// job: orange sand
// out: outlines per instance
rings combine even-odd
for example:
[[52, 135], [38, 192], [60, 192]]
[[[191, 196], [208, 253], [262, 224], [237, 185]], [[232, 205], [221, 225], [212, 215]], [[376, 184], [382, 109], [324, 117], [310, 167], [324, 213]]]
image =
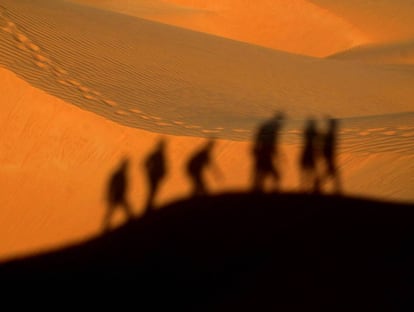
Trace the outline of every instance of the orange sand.
[[[383, 114], [387, 122], [370, 119], [362, 126], [342, 128], [340, 163], [346, 193], [396, 200], [414, 201], [414, 129], [408, 124], [400, 124], [392, 114], [413, 111], [414, 78], [408, 65], [387, 66], [395, 61], [378, 59], [370, 64], [343, 61], [337, 53], [337, 59], [319, 59], [291, 54], [146, 21], [110, 11], [124, 12], [201, 31], [296, 53], [322, 56], [342, 51], [362, 42], [380, 40], [349, 20], [346, 14], [316, 6], [309, 1], [294, 1], [282, 11], [269, 9], [282, 7], [282, 1], [262, 1], [262, 5], [248, 7], [244, 1], [203, 2], [197, 1], [129, 1], [88, 1], [90, 5], [104, 6], [109, 12], [57, 0], [39, 0], [37, 5], [28, 0], [4, 0], [0, 9], [0, 238], [0, 259], [61, 246], [99, 233], [105, 209], [104, 197], [107, 179], [122, 157], [128, 155], [132, 160], [130, 198], [137, 216], [141, 213], [146, 191], [141, 162], [162, 135], [168, 139], [169, 175], [157, 198], [157, 205], [188, 194], [190, 185], [183, 172], [184, 163], [191, 153], [211, 135], [220, 137], [214, 157], [226, 176], [222, 181], [209, 176], [208, 181], [213, 192], [235, 189], [248, 189], [250, 174], [250, 142], [256, 122], [271, 115], [275, 109], [285, 109], [291, 119], [328, 114], [343, 117]], [[298, 140], [284, 141], [283, 190], [298, 190]], [[263, 35], [248, 27], [260, 21]], [[115, 217], [114, 226], [123, 220], [120, 213]], [[399, 32], [396, 39], [405, 38], [409, 33]], [[253, 19], [250, 24], [245, 22], [247, 14]], [[291, 134], [298, 135], [301, 129], [293, 129]], [[273, 39], [274, 28], [280, 30]]]

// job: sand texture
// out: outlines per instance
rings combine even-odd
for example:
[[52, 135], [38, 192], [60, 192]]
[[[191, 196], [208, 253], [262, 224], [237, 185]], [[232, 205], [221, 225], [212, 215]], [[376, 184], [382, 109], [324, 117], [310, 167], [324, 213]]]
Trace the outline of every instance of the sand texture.
[[[110, 175], [125, 155], [131, 159], [129, 196], [135, 215], [142, 213], [147, 191], [143, 162], [162, 136], [167, 142], [168, 175], [156, 198], [156, 205], [190, 194], [190, 184], [184, 170], [187, 159], [210, 137], [218, 138], [213, 158], [223, 172], [222, 180], [208, 173], [208, 186], [213, 193], [229, 190], [247, 190], [251, 183], [251, 141], [258, 125], [280, 109], [288, 115], [281, 136], [282, 189], [293, 191], [299, 190], [298, 158], [304, 119], [308, 117], [322, 118], [327, 114], [341, 119], [338, 161], [345, 193], [414, 203], [414, 78], [412, 50], [413, 35], [408, 3], [401, 0], [396, 4], [383, 0], [375, 13], [354, 1], [345, 2], [296, 0], [286, 7], [283, 1], [261, 1], [252, 8], [247, 1], [150, 1], [120, 1], [2, 0], [0, 8], [0, 259], [52, 248], [83, 239], [100, 232], [106, 207], [105, 190]], [[396, 25], [394, 38], [387, 31], [375, 33], [380, 13], [386, 25]], [[114, 226], [123, 221], [121, 210], [114, 218]], [[407, 9], [399, 9], [398, 3], [407, 5]]]

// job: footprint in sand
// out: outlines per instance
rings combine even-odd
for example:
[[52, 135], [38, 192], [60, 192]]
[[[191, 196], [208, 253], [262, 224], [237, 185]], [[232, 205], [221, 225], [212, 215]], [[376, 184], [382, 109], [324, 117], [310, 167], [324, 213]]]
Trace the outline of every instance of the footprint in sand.
[[34, 43], [30, 43], [27, 45], [30, 50], [34, 52], [38, 52], [40, 51], [40, 47], [34, 44]]
[[172, 124], [164, 122], [155, 122], [156, 125], [161, 126], [172, 126]]
[[157, 121], [161, 121], [163, 119], [160, 117], [152, 115], [148, 115], [149, 118]]
[[405, 137], [414, 137], [414, 132], [406, 132], [408, 133], [404, 133], [400, 136]]
[[44, 63], [50, 63], [51, 61], [46, 57], [40, 54], [35, 54], [34, 57], [36, 60]]
[[203, 127], [196, 125], [187, 125], [185, 126], [184, 127], [184, 128], [189, 129], [200, 129]]
[[[17, 42], [17, 47], [22, 50], [28, 52], [34, 52], [33, 57], [34, 64], [38, 67], [43, 69], [50, 67], [53, 74], [58, 78], [69, 74], [66, 70], [57, 66], [47, 57], [39, 53], [41, 51], [40, 47], [30, 41], [28, 37], [19, 31], [16, 25], [12, 22], [8, 20], [4, 13], [5, 9], [0, 6], [0, 29], [13, 35], [13, 36]], [[137, 109], [129, 109], [128, 111], [122, 110], [116, 110], [114, 113], [121, 116], [130, 116], [130, 112], [137, 114], [143, 119], [148, 120], [153, 120], [156, 125], [161, 126], [172, 126], [173, 124], [182, 126], [188, 129], [201, 129], [202, 127], [198, 125], [185, 125], [185, 122], [179, 121], [172, 121], [172, 124], [167, 122], [162, 122], [163, 118], [152, 115], [148, 115]], [[69, 87], [73, 86], [82, 92], [83, 99], [92, 100], [99, 100], [99, 98], [102, 94], [100, 92], [92, 90], [83, 85], [78, 81], [74, 79], [57, 79], [57, 82], [62, 85]], [[213, 129], [202, 129], [201, 132], [213, 134], [214, 133], [218, 133], [225, 129], [222, 127], [218, 127]], [[113, 100], [101, 99], [105, 104], [111, 107], [115, 107], [119, 105]], [[249, 130], [239, 129], [234, 129], [235, 132], [249, 132]]]
[[6, 26], [0, 26], [0, 29], [5, 32], [10, 34], [14, 31], [13, 30]]
[[79, 87], [78, 85], [78, 89], [82, 92], [86, 92], [85, 93], [90, 91], [90, 89], [84, 86], [80, 85]]
[[21, 50], [26, 52], [30, 52], [26, 46], [26, 45], [19, 43], [15, 46], [17, 46], [17, 48]]
[[371, 128], [373, 129], [369, 129], [366, 131], [371, 132], [378, 132], [386, 130], [386, 128]]
[[81, 83], [78, 81], [73, 79], [69, 79], [66, 81], [72, 85], [77, 87], [81, 86]]
[[60, 79], [56, 81], [59, 82], [57, 83], [67, 86], [71, 86], [66, 80], [62, 80]]
[[62, 78], [63, 75], [55, 70], [55, 69], [52, 65], [52, 67], [51, 71], [54, 76], [58, 78]]
[[48, 64], [41, 62], [35, 60], [34, 63], [37, 67], [44, 69], [48, 67]]
[[141, 110], [137, 109], [133, 108], [135, 109], [129, 109], [129, 111], [136, 114], [140, 114], [143, 113]]
[[92, 95], [88, 94], [89, 93], [84, 93], [83, 96], [85, 99], [92, 100], [97, 100], [97, 98]]
[[141, 114], [138, 116], [145, 120], [149, 120], [151, 119], [147, 116], [143, 114]]
[[7, 32], [7, 33], [11, 34], [15, 33], [16, 29], [16, 25], [14, 23], [3, 19], [3, 20], [5, 23], [4, 22], [4, 26], [2, 26], [3, 31]]
[[110, 100], [103, 100], [104, 103], [112, 107], [116, 107], [117, 105], [118, 104], [114, 101]]
[[381, 133], [388, 136], [390, 136], [394, 135], [398, 132], [392, 130], [383, 132]]
[[57, 74], [66, 75], [68, 74], [67, 71], [57, 66], [53, 66], [53, 72], [54, 70]]
[[129, 113], [127, 111], [121, 110], [116, 110], [115, 113], [122, 116], [129, 116]]
[[220, 133], [220, 130], [212, 130], [208, 129], [204, 129], [200, 131], [203, 133], [209, 134]]
[[241, 129], [232, 129], [233, 132], [240, 133], [249, 133], [250, 131], [251, 130]]
[[399, 130], [413, 130], [414, 128], [414, 127], [410, 126], [401, 126], [396, 128]]
[[[22, 50], [28, 52], [36, 52], [33, 56], [33, 61], [36, 66], [43, 69], [47, 68], [49, 66], [52, 68], [51, 72], [58, 78], [68, 74], [68, 72], [62, 68], [53, 64], [51, 60], [40, 53], [40, 47], [30, 41], [30, 39], [24, 34], [20, 32], [15, 24], [7, 19], [5, 15], [5, 8], [0, 7], [0, 29], [12, 34], [17, 42], [17, 47]], [[62, 85], [70, 87], [73, 86], [77, 87], [82, 93], [83, 98], [90, 100], [99, 100], [94, 96], [101, 96], [100, 92], [91, 90], [85, 86], [84, 86], [78, 81], [74, 79], [57, 79], [57, 82]], [[112, 107], [117, 107], [117, 102], [110, 100], [103, 100], [104, 103]], [[130, 116], [129, 112], [122, 110], [117, 110], [115, 113], [122, 116]], [[158, 121], [163, 120], [156, 116], [145, 117], [146, 118], [151, 118]], [[143, 113], [138, 109], [129, 111], [137, 113]], [[168, 124], [159, 122], [159, 125], [170, 125]]]
[[29, 39], [23, 34], [19, 32], [13, 34], [16, 40], [21, 43], [25, 43], [29, 42]]

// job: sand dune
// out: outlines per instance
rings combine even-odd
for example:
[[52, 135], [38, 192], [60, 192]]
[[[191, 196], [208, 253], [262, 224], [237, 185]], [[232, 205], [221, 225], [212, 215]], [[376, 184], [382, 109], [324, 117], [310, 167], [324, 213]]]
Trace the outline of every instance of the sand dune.
[[263, 0], [252, 2], [236, 0], [215, 1], [195, 0], [177, 0], [155, 1], [149, 2], [145, 0], [134, 1], [126, 0], [115, 1], [73, 0], [72, 1], [122, 13], [145, 18], [181, 27], [289, 52], [321, 57], [330, 55], [359, 46], [407, 41], [414, 38], [414, 23], [412, 18], [414, 11], [412, 4], [409, 0], [382, 0], [373, 2], [367, 1], [300, 0], [290, 1], [288, 5], [285, 1]]
[[342, 60], [353, 60], [366, 62], [380, 64], [414, 64], [414, 40], [400, 42], [389, 44], [390, 43], [384, 44], [369, 45], [358, 47], [329, 56], [331, 59]]
[[[258, 123], [278, 109], [284, 109], [290, 118], [283, 135], [285, 162], [283, 169], [283, 188], [293, 190], [298, 188], [297, 156], [303, 117], [312, 114], [319, 116], [328, 113], [343, 118], [340, 163], [346, 192], [396, 200], [414, 200], [414, 140], [412, 105], [414, 79], [409, 66], [395, 67], [318, 59], [290, 54], [144, 20], [63, 1], [39, 0], [3, 0], [0, 12], [0, 145], [0, 258], [48, 248], [84, 238], [99, 231], [105, 209], [104, 195], [107, 178], [124, 154], [132, 158], [130, 198], [136, 214], [140, 213], [147, 192], [142, 169], [142, 161], [162, 134], [168, 139], [169, 175], [157, 199], [158, 204], [179, 196], [187, 196], [190, 185], [182, 170], [187, 157], [210, 135], [220, 138], [214, 155], [225, 174], [225, 181], [216, 181], [209, 175], [208, 180], [213, 193], [231, 189], [247, 189], [250, 176], [250, 140]], [[114, 223], [122, 222], [122, 214], [118, 214]]]
[[311, 2], [328, 10], [334, 14], [338, 15], [353, 25], [365, 35], [370, 43], [388, 43], [400, 41], [406, 41], [414, 38], [414, 22], [413, 18], [414, 12], [414, 7], [412, 1], [408, 0], [378, 0], [374, 1], [356, 0], [308, 0]]
[[3, 20], [8, 25], [1, 33], [0, 62], [34, 85], [56, 96], [125, 125], [175, 134], [201, 135], [205, 131], [226, 138], [248, 139], [250, 135], [249, 130], [276, 109], [284, 109], [292, 119], [307, 117], [310, 113], [316, 116], [328, 113], [340, 117], [397, 113], [413, 110], [409, 99], [414, 98], [414, 77], [408, 76], [404, 68], [400, 70], [316, 59], [288, 54], [176, 28], [135, 18], [64, 2], [39, 0], [43, 4], [33, 8], [31, 1], [6, 1], [7, 10], [3, 12]]
[[[0, 120], [1, 127], [0, 172], [0, 235], [2, 239], [0, 246], [0, 257], [5, 258], [48, 248], [83, 239], [100, 231], [105, 208], [104, 196], [107, 178], [122, 157], [128, 155], [132, 159], [130, 199], [137, 215], [141, 211], [146, 195], [146, 185], [142, 170], [142, 160], [153, 147], [160, 135], [156, 133], [125, 127], [89, 112], [82, 110], [32, 87], [11, 73], [1, 69], [0, 74], [1, 81], [0, 94], [1, 109]], [[350, 149], [346, 145], [345, 135], [340, 160], [346, 193], [400, 200], [414, 200], [412, 174], [414, 167], [413, 145], [408, 151], [393, 150], [394, 141], [393, 137], [381, 135], [388, 129], [373, 129], [366, 130], [377, 133], [389, 144], [390, 150], [374, 154], [365, 148], [366, 142], [372, 142], [373, 138], [361, 136], [365, 141], [351, 141]], [[247, 189], [250, 182], [250, 143], [220, 140], [214, 155], [218, 165], [224, 172], [225, 180], [215, 180], [213, 176], [208, 176], [209, 186], [213, 192], [236, 189]], [[157, 205], [188, 194], [190, 185], [182, 170], [187, 157], [206, 139], [193, 137], [180, 137], [167, 135], [168, 143], [169, 176], [157, 197]], [[297, 145], [284, 145], [283, 149], [285, 156], [283, 175], [283, 189], [292, 190], [298, 189]], [[408, 147], [414, 135], [413, 130], [408, 127], [400, 130], [412, 134], [404, 141]], [[122, 221], [124, 216], [120, 213], [115, 216], [114, 225]], [[356, 128], [351, 131], [362, 130]]]
[[140, 17], [158, 15], [182, 15], [195, 13], [202, 11], [196, 9], [185, 6], [180, 5], [170, 2], [163, 0], [121, 0], [117, 1], [111, 0], [69, 0], [70, 2], [77, 3], [97, 8], [116, 12], [124, 14], [129, 15]]
[[154, 1], [149, 8], [147, 1], [114, 0], [110, 1], [72, 0], [72, 1], [160, 22], [223, 37], [299, 54], [318, 56], [325, 56], [366, 42], [365, 36], [355, 27], [340, 16], [335, 14], [306, 0], [291, 0], [288, 4], [282, 0], [262, 0], [253, 2], [236, 0], [208, 1], [198, 0], [178, 0]]

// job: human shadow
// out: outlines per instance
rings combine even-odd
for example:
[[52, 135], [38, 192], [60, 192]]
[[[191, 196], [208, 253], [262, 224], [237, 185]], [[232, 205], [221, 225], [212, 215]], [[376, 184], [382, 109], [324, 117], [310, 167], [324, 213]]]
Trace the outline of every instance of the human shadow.
[[185, 165], [185, 171], [187, 175], [190, 180], [192, 187], [191, 195], [196, 196], [200, 196], [208, 194], [208, 189], [205, 177], [205, 173], [208, 168], [212, 169], [217, 178], [221, 178], [223, 177], [222, 173], [218, 167], [214, 162], [212, 156], [212, 152], [216, 144], [215, 139], [209, 139], [201, 148], [197, 150], [190, 156]]
[[337, 163], [337, 159], [338, 133], [339, 123], [338, 119], [327, 117], [325, 121], [327, 124], [327, 128], [325, 132], [321, 134], [321, 149], [320, 153], [322, 165], [322, 172], [320, 177], [321, 185], [324, 186], [330, 181], [332, 181], [332, 186], [333, 192], [338, 194], [342, 192], [342, 186], [340, 174]]
[[[38, 281], [42, 280], [101, 283], [105, 285], [127, 285], [130, 281], [141, 296], [141, 301], [155, 306], [194, 311], [253, 311], [272, 310], [319, 311], [326, 307], [331, 311], [344, 311], [386, 306], [396, 312], [405, 299], [412, 300], [414, 225], [414, 205], [345, 196], [314, 194], [323, 176], [337, 174], [336, 156], [337, 122], [332, 122], [325, 133], [318, 132], [315, 120], [309, 119], [306, 124], [303, 137], [304, 143], [299, 166], [307, 186], [302, 193], [281, 192], [269, 193], [244, 191], [209, 194], [204, 172], [215, 167], [213, 156], [215, 142], [212, 138], [191, 154], [186, 163], [186, 172], [192, 184], [192, 195], [203, 195], [176, 200], [160, 207], [156, 211], [82, 243], [44, 253], [0, 263], [0, 280]], [[116, 207], [121, 206], [131, 218], [132, 210], [127, 199], [129, 159], [124, 158], [110, 177], [107, 194], [108, 208], [103, 227], [108, 228], [111, 215]], [[151, 208], [159, 187], [166, 175], [165, 140], [161, 139], [145, 160], [149, 186], [147, 206]], [[264, 124], [262, 129], [269, 129], [256, 142], [257, 162], [262, 159], [259, 152], [265, 150], [267, 166], [260, 164], [259, 169], [270, 169], [277, 145], [278, 126]], [[317, 165], [325, 163], [321, 174]], [[262, 143], [269, 138], [271, 142], [264, 147]]]
[[128, 171], [130, 162], [128, 158], [124, 158], [120, 163], [117, 169], [111, 174], [107, 187], [107, 207], [103, 222], [103, 227], [104, 231], [108, 231], [110, 227], [111, 218], [114, 212], [117, 207], [122, 207], [128, 218], [131, 219], [133, 218], [133, 211], [132, 207], [129, 202], [127, 194], [129, 190]]
[[307, 192], [311, 192], [316, 193], [320, 191], [320, 179], [318, 171], [318, 162], [320, 155], [320, 138], [319, 134], [317, 130], [316, 121], [313, 119], [308, 119], [305, 127], [303, 133], [303, 143], [302, 148], [299, 159], [300, 181], [302, 191]]
[[148, 185], [148, 191], [147, 198], [145, 206], [145, 213], [149, 212], [153, 209], [155, 197], [159, 189], [161, 184], [166, 176], [167, 172], [166, 153], [166, 139], [161, 138], [158, 142], [155, 148], [146, 158], [144, 162], [144, 168], [147, 181]]
[[275, 191], [279, 191], [280, 187], [281, 177], [279, 166], [280, 159], [279, 142], [279, 133], [285, 118], [284, 112], [277, 112], [274, 117], [260, 125], [256, 134], [252, 151], [253, 161], [252, 186], [254, 191], [264, 191], [266, 181], [270, 177], [273, 181], [273, 187]]

